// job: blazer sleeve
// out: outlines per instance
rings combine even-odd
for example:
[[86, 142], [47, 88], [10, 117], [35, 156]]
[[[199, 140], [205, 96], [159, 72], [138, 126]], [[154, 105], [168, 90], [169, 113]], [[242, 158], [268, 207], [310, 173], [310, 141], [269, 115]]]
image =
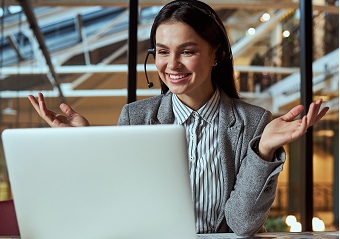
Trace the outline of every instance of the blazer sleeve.
[[282, 171], [285, 158], [285, 154], [283, 148], [278, 149], [275, 153], [275, 158], [272, 162], [268, 162], [262, 159], [254, 152], [253, 147], [254, 143], [260, 138], [264, 128], [271, 119], [271, 113], [267, 111], [263, 111], [262, 117], [256, 123], [257, 127], [251, 126], [256, 129], [254, 130], [245, 127], [244, 131], [253, 132], [249, 134], [244, 133], [243, 138], [243, 145], [245, 145], [245, 155], [241, 160], [240, 166], [236, 178], [233, 190], [231, 191], [230, 196], [226, 203], [225, 210], [225, 218], [228, 225], [232, 231], [239, 235], [248, 236], [255, 234], [262, 229], [268, 215], [271, 206], [275, 198], [279, 173]]

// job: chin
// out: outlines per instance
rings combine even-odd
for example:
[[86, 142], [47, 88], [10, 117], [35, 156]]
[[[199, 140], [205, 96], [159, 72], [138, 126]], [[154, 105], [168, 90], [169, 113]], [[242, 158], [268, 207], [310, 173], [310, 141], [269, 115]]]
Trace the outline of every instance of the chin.
[[184, 94], [186, 91], [186, 89], [182, 87], [172, 86], [169, 87], [168, 85], [169, 90], [174, 94]]

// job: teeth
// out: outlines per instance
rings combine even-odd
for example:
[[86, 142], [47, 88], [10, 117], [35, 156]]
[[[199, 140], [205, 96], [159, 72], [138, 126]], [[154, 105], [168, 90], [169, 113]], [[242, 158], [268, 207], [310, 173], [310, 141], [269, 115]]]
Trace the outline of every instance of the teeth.
[[183, 78], [186, 76], [184, 75], [175, 75], [169, 74], [169, 77], [173, 79], [178, 79]]

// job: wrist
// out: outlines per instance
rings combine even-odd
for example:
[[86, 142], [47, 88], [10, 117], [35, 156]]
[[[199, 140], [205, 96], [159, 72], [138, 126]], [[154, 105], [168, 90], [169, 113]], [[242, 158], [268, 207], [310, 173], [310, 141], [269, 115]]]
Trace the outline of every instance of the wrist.
[[266, 149], [261, 143], [261, 138], [257, 139], [252, 148], [253, 148], [254, 152], [261, 158], [266, 161], [271, 162], [273, 161], [275, 150], [266, 150]]

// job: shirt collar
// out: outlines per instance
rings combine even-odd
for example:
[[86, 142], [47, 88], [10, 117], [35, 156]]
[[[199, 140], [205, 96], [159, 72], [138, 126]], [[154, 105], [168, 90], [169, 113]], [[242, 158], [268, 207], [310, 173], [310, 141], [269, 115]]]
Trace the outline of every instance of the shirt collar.
[[[197, 112], [203, 119], [209, 123], [212, 123], [216, 116], [217, 116], [220, 102], [220, 93], [218, 88], [216, 88], [215, 92], [208, 102], [201, 107]], [[174, 94], [173, 93], [172, 100], [173, 106], [173, 110], [175, 117], [176, 121], [180, 124], [183, 124], [191, 115], [194, 111], [180, 101], [178, 97]]]

